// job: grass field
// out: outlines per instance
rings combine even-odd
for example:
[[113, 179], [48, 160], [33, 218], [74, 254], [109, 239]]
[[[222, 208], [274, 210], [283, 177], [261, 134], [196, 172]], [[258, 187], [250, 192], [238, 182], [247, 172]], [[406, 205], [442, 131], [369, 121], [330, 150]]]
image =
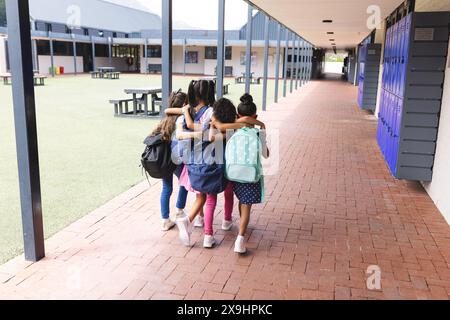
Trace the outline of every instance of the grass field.
[[[160, 76], [132, 75], [123, 75], [120, 80], [94, 80], [84, 76], [66, 76], [48, 80], [45, 87], [36, 87], [36, 104], [41, 174], [42, 200], [46, 239], [86, 214], [143, 180], [139, 165], [140, 155], [143, 150], [143, 140], [156, 124], [157, 120], [132, 119], [114, 118], [113, 107], [108, 103], [108, 99], [125, 97], [124, 89], [130, 87], [161, 86]], [[0, 264], [21, 253], [23, 244], [20, 211], [15, 139], [13, 118], [11, 86], [0, 86]], [[237, 104], [244, 89], [244, 85], [235, 85], [233, 79], [226, 79], [226, 83], [230, 83], [230, 95], [226, 96]], [[178, 76], [173, 79], [173, 88], [186, 90], [191, 78]], [[261, 104], [262, 86], [252, 86], [252, 92], [258, 105]], [[269, 81], [268, 102], [273, 101], [274, 81]]]

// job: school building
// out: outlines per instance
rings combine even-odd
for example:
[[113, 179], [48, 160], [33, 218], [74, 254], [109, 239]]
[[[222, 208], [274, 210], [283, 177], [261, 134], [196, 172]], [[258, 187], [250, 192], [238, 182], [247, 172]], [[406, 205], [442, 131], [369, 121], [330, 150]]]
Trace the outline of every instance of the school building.
[[[96, 0], [8, 0], [9, 26], [18, 31], [0, 37], [0, 73], [10, 69], [14, 77], [13, 91], [25, 255], [26, 264], [21, 257], [0, 268], [0, 284], [3, 274], [5, 295], [22, 298], [65, 297], [104, 299], [210, 299], [263, 300], [292, 299], [450, 299], [450, 0], [248, 0], [248, 23], [241, 30], [224, 31], [225, 0], [218, 0], [218, 31], [173, 30], [172, 0], [162, 0], [162, 17]], [[235, 257], [232, 247], [235, 235], [217, 230], [218, 247], [213, 250], [181, 247], [174, 234], [160, 238], [157, 227], [158, 215], [148, 213], [159, 206], [156, 194], [161, 191], [160, 183], [150, 187], [145, 183], [134, 187], [45, 242], [43, 228], [33, 80], [33, 69], [48, 74], [51, 67], [64, 66], [64, 73], [88, 72], [102, 66], [113, 66], [122, 71], [141, 73], [161, 73], [163, 106], [167, 105], [173, 74], [216, 75], [219, 98], [225, 76], [243, 76], [246, 93], [251, 91], [252, 72], [263, 81], [263, 103], [259, 118], [279, 133], [279, 173], [266, 177], [266, 203], [253, 208], [248, 239], [250, 255]], [[348, 52], [341, 77], [323, 73], [326, 52]], [[84, 263], [82, 291], [64, 287], [65, 273], [75, 263]], [[67, 9], [75, 3], [91, 8], [76, 29], [67, 24]], [[275, 103], [267, 102], [269, 77], [284, 78], [284, 93], [275, 80]], [[28, 2], [31, 16], [31, 40], [29, 36]], [[7, 57], [7, 47], [18, 55]], [[199, 230], [193, 236], [197, 242], [202, 235]], [[293, 86], [300, 73], [301, 86]], [[224, 210], [219, 204], [217, 218]], [[45, 260], [47, 242], [50, 256]]]
[[[62, 67], [65, 74], [86, 73], [94, 70], [99, 67], [113, 67], [120, 72], [151, 73], [160, 73], [162, 65], [161, 32], [161, 17], [152, 13], [100, 0], [64, 0], [56, 2], [49, 0], [30, 0], [30, 12], [32, 29], [34, 68], [42, 74], [51, 74], [52, 67], [57, 68]], [[216, 75], [217, 55], [217, 30], [173, 30], [173, 74]], [[226, 31], [225, 75], [233, 77], [241, 76], [245, 72], [246, 34], [247, 24], [239, 30]], [[264, 64], [264, 14], [259, 11], [253, 19], [252, 70], [254, 77], [262, 77]], [[275, 77], [276, 59], [277, 23], [271, 22], [270, 26], [269, 77]], [[0, 26], [0, 74], [9, 71], [9, 64], [7, 50], [7, 29]], [[283, 54], [280, 59], [281, 69], [284, 65], [284, 50], [286, 42], [282, 41]], [[292, 50], [288, 50], [288, 74], [290, 74], [290, 64], [292, 57]], [[299, 38], [296, 43], [304, 47], [307, 42]], [[108, 15], [101, 16], [97, 12], [108, 12]], [[76, 21], [76, 14], [80, 14], [80, 20]], [[71, 25], [78, 22], [79, 26]]]

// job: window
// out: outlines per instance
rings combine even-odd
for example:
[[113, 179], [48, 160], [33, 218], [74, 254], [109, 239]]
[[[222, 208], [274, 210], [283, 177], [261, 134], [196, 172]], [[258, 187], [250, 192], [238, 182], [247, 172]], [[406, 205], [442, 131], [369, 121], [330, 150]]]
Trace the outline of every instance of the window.
[[117, 32], [113, 32], [112, 35], [113, 38], [117, 38]]
[[[246, 52], [241, 52], [240, 61], [240, 65], [245, 66], [246, 64]], [[256, 66], [256, 58], [257, 60], [256, 53], [254, 52], [251, 53], [251, 58], [252, 66]]]
[[[205, 59], [217, 60], [217, 47], [205, 47]], [[226, 47], [225, 50], [225, 60], [232, 60], [232, 47]]]
[[186, 51], [185, 63], [188, 64], [198, 64], [198, 52], [196, 51], [188, 51], [187, 53]]
[[45, 27], [46, 25], [46, 31], [48, 32], [52, 32], [52, 24], [48, 23], [46, 23]]
[[147, 53], [149, 58], [161, 58], [162, 56], [162, 47], [159, 45], [151, 45], [146, 49], [148, 50]]
[[[55, 56], [73, 56], [73, 46], [72, 42], [57, 41], [53, 41], [53, 52]], [[51, 55], [50, 46], [50, 42], [47, 40], [37, 40], [37, 51], [38, 55], [47, 55], [47, 56]]]
[[104, 37], [104, 32], [100, 30], [98, 32], [98, 36], [100, 37]]
[[83, 28], [83, 33], [85, 36], [89, 36], [89, 29], [85, 28]]
[[225, 50], [225, 60], [232, 60], [232, 47], [226, 47]]
[[66, 31], [65, 33], [68, 34], [72, 34], [72, 29], [67, 26], [65, 27]]
[[130, 57], [130, 48], [126, 46], [113, 46], [112, 51], [112, 56], [118, 58]]
[[49, 41], [45, 40], [38, 40], [36, 41], [37, 45], [37, 51], [38, 55], [50, 55], [50, 45]]
[[217, 59], [217, 47], [205, 47], [205, 59]]
[[292, 56], [291, 54], [289, 55], [288, 56], [288, 61], [289, 63], [293, 61], [295, 64], [297, 61], [297, 55]]
[[70, 42], [55, 41], [53, 42], [54, 54], [56, 56], [73, 56], [73, 44]]
[[109, 50], [108, 45], [100, 44], [95, 44], [95, 56], [98, 57], [109, 57]]

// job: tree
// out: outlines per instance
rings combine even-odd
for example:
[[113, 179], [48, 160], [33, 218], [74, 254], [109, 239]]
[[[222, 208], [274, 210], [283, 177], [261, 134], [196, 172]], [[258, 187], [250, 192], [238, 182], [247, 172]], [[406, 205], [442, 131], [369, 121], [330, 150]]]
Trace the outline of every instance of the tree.
[[0, 0], [0, 27], [5, 26], [6, 26], [6, 15], [5, 0]]

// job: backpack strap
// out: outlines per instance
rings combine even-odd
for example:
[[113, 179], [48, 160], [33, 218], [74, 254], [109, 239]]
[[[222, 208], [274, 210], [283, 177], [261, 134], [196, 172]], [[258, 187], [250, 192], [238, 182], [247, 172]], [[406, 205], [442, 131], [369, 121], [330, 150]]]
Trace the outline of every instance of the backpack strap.
[[261, 176], [261, 202], [264, 203], [265, 201], [265, 181], [264, 176]]
[[[199, 122], [200, 120], [208, 109], [211, 108], [208, 106], [204, 106], [196, 115], [194, 119], [194, 122]], [[184, 128], [187, 129], [187, 122], [185, 116], [184, 119]]]
[[206, 112], [210, 107], [208, 106], [204, 106], [196, 115], [195, 120], [194, 118], [195, 122], [199, 122], [200, 120]]

